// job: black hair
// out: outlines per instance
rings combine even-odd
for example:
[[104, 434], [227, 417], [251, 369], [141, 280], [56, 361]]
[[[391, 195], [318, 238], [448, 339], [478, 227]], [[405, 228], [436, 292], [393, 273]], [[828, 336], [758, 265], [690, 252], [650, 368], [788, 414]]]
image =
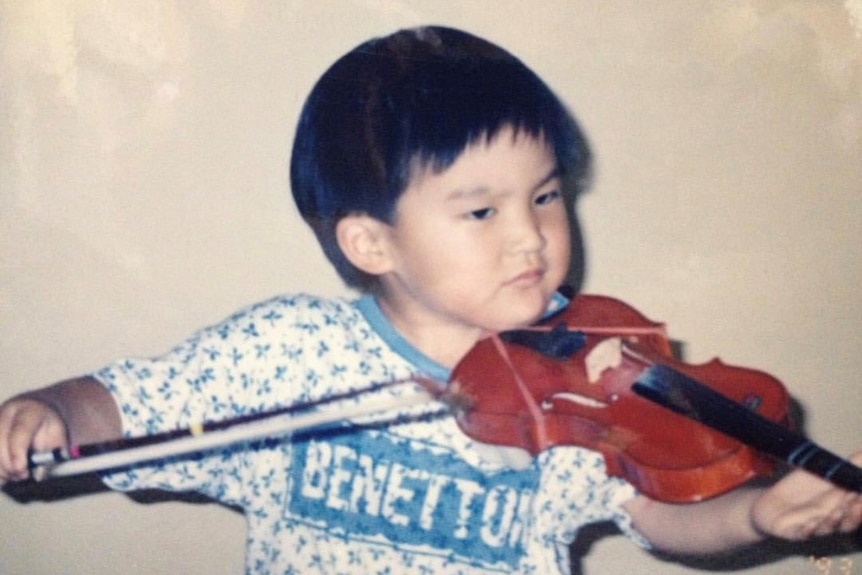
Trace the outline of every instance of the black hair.
[[570, 113], [540, 78], [511, 53], [479, 37], [451, 28], [431, 26], [401, 31], [363, 43], [336, 61], [317, 81], [302, 110], [294, 142], [290, 168], [292, 193], [302, 217], [311, 225], [327, 256], [347, 285], [367, 291], [373, 289], [377, 279], [354, 267], [341, 252], [334, 235], [337, 222], [349, 214], [364, 214], [391, 224], [396, 204], [417, 169], [446, 170], [468, 146], [482, 139], [490, 140], [504, 127], [511, 126], [516, 132], [543, 138], [553, 150], [561, 172], [578, 175], [586, 172], [589, 156], [587, 144]]

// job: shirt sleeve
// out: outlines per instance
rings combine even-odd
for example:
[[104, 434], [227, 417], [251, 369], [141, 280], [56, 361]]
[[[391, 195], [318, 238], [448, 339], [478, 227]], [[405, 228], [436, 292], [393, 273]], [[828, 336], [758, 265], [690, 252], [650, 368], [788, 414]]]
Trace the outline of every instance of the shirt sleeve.
[[566, 544], [572, 543], [581, 528], [589, 524], [608, 521], [613, 522], [624, 535], [641, 548], [648, 549], [652, 547], [648, 540], [634, 528], [631, 517], [622, 506], [639, 494], [637, 490], [622, 478], [608, 476], [603, 456], [597, 452], [578, 447], [554, 447], [539, 455], [540, 464], [545, 466], [543, 489], [552, 500], [547, 509], [552, 510], [549, 518], [557, 527], [560, 541]]
[[[119, 408], [124, 436], [133, 437], [186, 428], [205, 422], [221, 421], [302, 402], [308, 396], [309, 386], [303, 374], [303, 356], [319, 323], [308, 310], [313, 306], [306, 297], [275, 299], [244, 309], [218, 324], [200, 331], [167, 353], [158, 357], [125, 359], [109, 365], [93, 374], [112, 394]], [[151, 488], [176, 491], [196, 490], [228, 503], [238, 504], [244, 475], [253, 472], [255, 453], [272, 448], [263, 441], [183, 456], [109, 473], [104, 478], [107, 485], [120, 490]]]

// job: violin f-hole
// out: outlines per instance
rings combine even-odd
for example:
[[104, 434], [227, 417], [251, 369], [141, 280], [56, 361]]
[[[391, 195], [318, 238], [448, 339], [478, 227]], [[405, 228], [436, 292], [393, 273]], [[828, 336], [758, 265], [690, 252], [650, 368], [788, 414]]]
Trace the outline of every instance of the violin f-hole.
[[610, 404], [570, 391], [561, 391], [553, 394], [544, 399], [541, 404], [542, 410], [547, 412], [555, 410], [554, 403], [558, 400], [584, 407], [598, 409], [607, 408]]

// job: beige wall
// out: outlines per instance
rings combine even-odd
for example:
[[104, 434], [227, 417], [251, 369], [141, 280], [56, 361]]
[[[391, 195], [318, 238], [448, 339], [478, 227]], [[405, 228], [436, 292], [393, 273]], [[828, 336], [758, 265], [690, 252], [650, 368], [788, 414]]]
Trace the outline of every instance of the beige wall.
[[[719, 355], [729, 362], [759, 367], [783, 378], [805, 411], [808, 432], [842, 454], [862, 445], [860, 440], [862, 280], [862, 1], [754, 0], [603, 0], [426, 2], [402, 0], [306, 1], [0, 0], [0, 397], [90, 369], [120, 355], [157, 353], [244, 304], [278, 292], [302, 290], [332, 294], [344, 292], [294, 212], [287, 189], [287, 159], [298, 108], [314, 81], [332, 60], [365, 38], [423, 22], [461, 26], [506, 45], [541, 73], [580, 117], [598, 156], [595, 186], [579, 205], [588, 256], [586, 290], [618, 296], [667, 324], [695, 362]], [[177, 503], [140, 504], [118, 494], [99, 494], [25, 505], [0, 496], [0, 574], [240, 574], [244, 526], [239, 515], [214, 506]], [[648, 557], [617, 536], [591, 546], [583, 565], [589, 575], [690, 573]], [[817, 573], [806, 554], [830, 551], [862, 573], [862, 554], [842, 542], [813, 550], [806, 548], [776, 566], [751, 569], [758, 573]]]

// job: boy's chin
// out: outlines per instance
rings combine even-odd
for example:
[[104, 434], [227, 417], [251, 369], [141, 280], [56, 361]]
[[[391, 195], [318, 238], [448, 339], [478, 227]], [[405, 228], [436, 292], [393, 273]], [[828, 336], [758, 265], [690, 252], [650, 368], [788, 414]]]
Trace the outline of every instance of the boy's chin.
[[503, 329], [498, 331], [506, 331], [525, 328], [534, 325], [543, 318], [547, 309], [548, 302], [541, 302], [535, 305], [512, 307], [508, 309], [507, 326]]

